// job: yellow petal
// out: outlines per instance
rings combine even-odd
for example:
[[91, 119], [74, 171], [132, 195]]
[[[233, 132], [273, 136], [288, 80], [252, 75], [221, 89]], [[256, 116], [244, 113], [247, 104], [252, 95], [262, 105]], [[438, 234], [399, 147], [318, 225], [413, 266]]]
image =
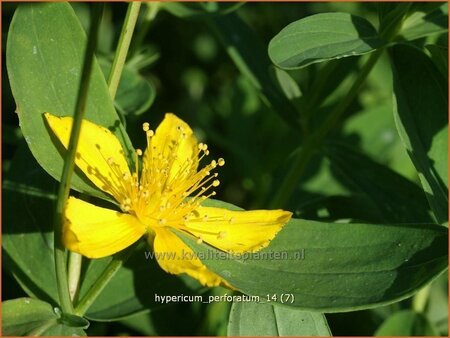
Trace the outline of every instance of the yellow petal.
[[179, 238], [176, 235], [166, 228], [157, 228], [153, 246], [155, 252], [155, 256], [162, 269], [167, 272], [173, 274], [178, 274], [185, 273], [194, 278], [200, 281], [201, 284], [211, 287], [221, 285], [229, 286], [227, 282], [213, 272], [209, 271], [206, 267], [189, 247]]
[[[186, 177], [197, 169], [198, 161], [198, 147], [196, 138], [188, 124], [173, 114], [167, 113], [165, 117], [156, 130], [154, 135], [151, 140], [150, 148], [146, 149], [144, 160], [146, 166], [151, 166], [151, 159], [159, 156], [163, 159], [170, 161], [168, 177], [168, 181], [171, 181], [175, 176], [180, 177]], [[188, 166], [187, 163], [193, 163], [193, 166]], [[163, 165], [160, 167], [167, 167], [167, 165]]]
[[109, 256], [122, 250], [134, 243], [146, 232], [144, 225], [138, 221], [136, 217], [109, 209], [99, 207], [70, 196], [65, 211], [65, 219], [63, 231], [63, 244], [70, 250], [81, 254], [90, 258], [99, 258]]
[[[75, 162], [76, 164], [90, 180], [94, 184], [99, 188], [113, 196], [117, 200], [121, 202], [124, 197], [122, 183], [122, 177], [126, 175], [130, 176], [130, 171], [120, 142], [114, 134], [107, 129], [86, 120], [83, 120], [77, 151]], [[72, 117], [58, 117], [45, 112], [45, 117], [51, 129], [66, 149], [68, 146], [73, 119]]]
[[293, 213], [281, 210], [232, 211], [220, 208], [206, 207], [199, 207], [194, 212], [194, 217], [186, 223], [187, 229], [195, 236], [215, 247], [224, 251], [237, 253], [257, 251], [267, 246], [285, 224], [290, 220]]

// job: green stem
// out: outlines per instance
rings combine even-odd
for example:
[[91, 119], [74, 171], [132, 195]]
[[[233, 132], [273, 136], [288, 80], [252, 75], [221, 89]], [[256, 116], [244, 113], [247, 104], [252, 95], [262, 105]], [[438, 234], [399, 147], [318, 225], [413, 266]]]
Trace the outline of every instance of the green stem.
[[146, 2], [146, 10], [143, 24], [139, 28], [132, 45], [129, 53], [133, 55], [139, 50], [148, 32], [153, 21], [158, 13], [161, 6], [160, 2], [154, 1], [156, 2]]
[[69, 292], [72, 304], [74, 300], [78, 290], [78, 287], [79, 283], [82, 264], [82, 257], [80, 254], [73, 252], [69, 252], [68, 269], [68, 282]]
[[380, 49], [373, 52], [358, 74], [358, 76], [348, 93], [343, 99], [328, 116], [328, 117], [315, 133], [308, 138], [294, 160], [290, 170], [284, 179], [279, 189], [270, 204], [270, 208], [276, 208], [284, 206], [290, 197], [297, 185], [299, 179], [306, 167], [315, 151], [322, 142], [328, 133], [335, 125], [342, 115], [350, 105], [355, 98], [361, 86], [378, 60], [384, 49]]
[[76, 315], [83, 316], [96, 299], [128, 258], [131, 256], [135, 249], [138, 244], [135, 244], [114, 257], [99, 277], [94, 283], [85, 295], [80, 301], [77, 305], [74, 311]]
[[141, 4], [142, 2], [134, 1], [129, 3], [128, 8], [123, 26], [116, 51], [114, 60], [111, 69], [108, 80], [108, 84], [110, 96], [114, 100], [118, 87], [122, 72], [126, 59], [131, 40], [138, 17]]
[[73, 313], [73, 306], [70, 297], [68, 286], [66, 267], [66, 252], [62, 240], [62, 230], [64, 210], [69, 193], [71, 184], [71, 180], [74, 169], [74, 161], [83, 118], [88, 91], [90, 77], [98, 35], [98, 29], [100, 24], [103, 7], [101, 4], [94, 4], [91, 19], [91, 23], [85, 55], [80, 84], [69, 143], [64, 161], [64, 165], [59, 187], [54, 222], [54, 247], [55, 265], [58, 293], [61, 307], [63, 312], [68, 313]]

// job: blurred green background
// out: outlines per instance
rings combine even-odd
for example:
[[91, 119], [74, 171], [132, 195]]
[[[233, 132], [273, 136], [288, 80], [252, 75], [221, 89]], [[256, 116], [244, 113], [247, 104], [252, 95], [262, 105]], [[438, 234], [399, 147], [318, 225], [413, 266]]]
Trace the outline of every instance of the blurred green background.
[[[220, 199], [247, 209], [267, 207], [283, 176], [289, 167], [292, 154], [302, 141], [302, 133], [289, 127], [281, 117], [260, 98], [259, 92], [245, 75], [241, 74], [221, 42], [218, 18], [199, 16], [183, 18], [180, 13], [160, 10], [154, 20], [146, 21], [144, 12], [138, 23], [126, 69], [116, 101], [116, 108], [122, 115], [133, 144], [138, 148], [146, 146], [141, 127], [144, 121], [154, 126], [160, 122], [165, 112], [174, 112], [190, 124], [201, 141], [208, 143], [213, 158], [224, 157], [227, 165], [220, 170], [221, 185], [217, 192]], [[418, 183], [416, 172], [399, 139], [392, 116], [392, 85], [389, 61], [384, 56], [373, 70], [357, 98], [346, 112], [345, 122], [327, 139], [327, 146], [315, 154], [286, 208], [293, 211], [296, 217], [327, 221], [358, 220], [366, 222], [398, 222], [401, 218], [379, 209], [370, 191], [382, 191], [392, 204], [396, 203], [395, 186], [386, 186], [374, 172], [382, 172], [380, 165], [386, 166], [402, 176]], [[187, 304], [182, 303], [113, 323], [92, 322], [87, 335], [225, 335], [231, 303]], [[236, 12], [251, 29], [264, 48], [273, 36], [289, 23], [315, 13], [341, 11], [358, 15], [377, 25], [377, 3], [249, 3], [238, 8]], [[333, 335], [374, 335], [383, 323], [403, 310], [411, 310], [414, 300], [409, 299], [396, 304], [370, 310], [326, 315]], [[3, 175], [7, 176], [11, 162], [19, 149], [26, 146], [20, 131], [6, 71], [2, 71], [2, 89]], [[108, 3], [102, 25], [97, 56], [105, 72], [109, 69], [126, 10], [126, 4]], [[438, 335], [448, 335], [448, 303], [447, 276], [442, 276], [431, 285], [423, 314], [433, 325]], [[330, 96], [318, 100], [312, 128], [350, 86], [358, 69], [359, 58], [346, 58], [349, 75], [330, 79]], [[326, 63], [290, 72], [298, 85], [291, 88], [293, 102], [301, 111], [302, 95], [312, 95], [317, 73]], [[5, 2], [2, 6], [2, 60], [4, 66], [8, 27], [17, 4]], [[3, 300], [26, 296], [8, 271], [3, 271]], [[84, 26], [89, 22], [89, 4], [73, 3], [73, 7]], [[333, 153], [348, 157], [348, 168], [333, 161]], [[447, 47], [447, 34], [430, 38]], [[403, 325], [409, 319], [400, 315], [397, 325]], [[422, 46], [430, 40], [421, 39], [414, 42]], [[224, 290], [214, 289], [207, 292], [220, 294]], [[371, 182], [362, 186], [354, 182]]]

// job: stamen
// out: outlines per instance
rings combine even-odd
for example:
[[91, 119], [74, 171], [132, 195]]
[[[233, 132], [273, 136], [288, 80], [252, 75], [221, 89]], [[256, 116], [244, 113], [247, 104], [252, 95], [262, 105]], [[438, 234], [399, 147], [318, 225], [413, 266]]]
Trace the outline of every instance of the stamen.
[[[122, 186], [122, 195], [120, 207], [125, 212], [131, 212], [146, 217], [150, 215], [157, 225], [164, 226], [170, 223], [181, 229], [186, 227], [194, 221], [202, 221], [206, 222], [216, 220], [213, 216], [194, 214], [203, 201], [217, 193], [212, 190], [220, 185], [217, 172], [212, 171], [218, 167], [226, 164], [223, 158], [211, 160], [208, 164], [201, 169], [197, 169], [198, 164], [204, 157], [209, 155], [208, 145], [204, 143], [199, 143], [197, 152], [191, 158], [186, 158], [179, 152], [179, 148], [189, 134], [184, 126], [180, 125], [173, 127], [177, 130], [175, 139], [167, 138], [162, 146], [157, 149], [152, 139], [155, 134], [150, 128], [150, 124], [146, 122], [142, 124], [142, 128], [146, 135], [147, 145], [144, 158], [140, 162], [139, 157], [144, 156], [144, 150], [136, 149], [134, 154], [135, 160], [135, 169], [130, 173], [121, 171], [112, 157], [107, 160], [112, 169], [116, 171]], [[215, 231], [207, 233], [220, 239], [225, 238], [228, 233]], [[197, 243], [202, 243], [204, 239], [200, 236]], [[227, 222], [228, 218], [222, 221]], [[232, 218], [228, 221], [232, 223]]]

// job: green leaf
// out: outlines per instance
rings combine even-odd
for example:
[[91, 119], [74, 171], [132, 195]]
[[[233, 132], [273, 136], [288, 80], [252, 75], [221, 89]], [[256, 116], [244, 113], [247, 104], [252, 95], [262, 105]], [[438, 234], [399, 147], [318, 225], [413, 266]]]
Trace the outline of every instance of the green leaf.
[[230, 13], [238, 9], [245, 4], [244, 2], [238, 3], [222, 3], [218, 2], [196, 3], [165, 2], [161, 4], [162, 8], [174, 15], [181, 18], [187, 18], [191, 19], [195, 18], [202, 18], [213, 15], [222, 15]]
[[281, 90], [271, 75], [270, 70], [271, 63], [267, 55], [266, 49], [252, 29], [235, 13], [232, 13], [224, 16], [213, 17], [209, 22], [225, 47], [229, 55], [242, 74], [247, 77], [253, 86], [258, 90], [263, 101], [283, 118], [290, 125], [294, 126], [299, 126], [299, 116], [294, 105], [289, 100]]
[[366, 221], [374, 221], [386, 223], [410, 223], [431, 222], [427, 201], [424, 193], [416, 184], [396, 173], [387, 167], [377, 163], [357, 150], [348, 145], [344, 145], [335, 139], [326, 144], [325, 152], [331, 162], [331, 168], [334, 174], [339, 177], [350, 190], [357, 194], [359, 199], [365, 201], [371, 208], [365, 207], [365, 215], [370, 216], [369, 210], [371, 209], [375, 219], [363, 219]]
[[394, 76], [394, 115], [397, 128], [403, 143], [418, 173], [419, 177], [437, 221], [441, 223], [447, 221], [448, 217], [448, 127], [447, 115], [448, 101], [447, 95], [448, 91], [446, 81], [439, 72], [432, 62], [426, 55], [416, 48], [404, 45], [393, 46], [390, 52]]
[[430, 52], [432, 60], [439, 70], [445, 78], [448, 74], [448, 47], [441, 46], [432, 44], [433, 45], [425, 45], [426, 49]]
[[280, 31], [269, 43], [269, 55], [273, 63], [279, 67], [285, 69], [296, 69], [304, 67], [314, 63], [345, 57], [365, 54], [373, 51], [378, 47], [382, 46], [382, 42], [379, 38], [375, 29], [369, 22], [362, 18], [345, 13], [322, 13], [309, 16], [294, 22], [290, 24]]
[[3, 194], [8, 197], [4, 199], [4, 208], [10, 211], [5, 216], [3, 224], [3, 239], [2, 243], [4, 263], [6, 268], [11, 271], [22, 287], [30, 296], [41, 299], [56, 305], [58, 300], [53, 254], [53, 237], [51, 220], [54, 210], [54, 203], [56, 199], [56, 183], [36, 162], [26, 144], [22, 144], [17, 151], [11, 165], [11, 169], [3, 182]]
[[82, 328], [72, 327], [62, 324], [58, 324], [56, 325], [51, 327], [47, 330], [46, 330], [40, 335], [45, 336], [86, 336], [85, 332]]
[[[293, 301], [291, 305], [308, 311], [335, 312], [368, 308], [390, 303], [406, 298], [432, 280], [447, 267], [447, 228], [431, 224], [348, 224], [326, 223], [305, 220], [291, 219], [268, 247], [252, 255], [246, 254], [239, 257], [227, 255], [205, 244], [198, 244], [194, 238], [179, 232], [179, 236], [187, 243], [209, 269], [222, 277], [237, 289], [247, 294], [264, 297], [268, 294], [276, 294], [280, 302], [280, 294], [293, 294]], [[218, 202], [214, 204], [227, 208], [229, 204]]]
[[231, 309], [228, 327], [228, 336], [330, 336], [331, 334], [325, 317], [322, 313], [305, 312], [298, 309], [289, 307], [264, 303], [246, 302], [234, 302]]
[[53, 308], [50, 304], [40, 300], [29, 298], [21, 298], [17, 299], [2, 302], [2, 331], [3, 335], [13, 335], [18, 336], [27, 335], [37, 328], [47, 323], [56, 323], [58, 317]]
[[[6, 55], [8, 75], [16, 105], [22, 131], [33, 154], [43, 168], [55, 179], [60, 179], [63, 163], [63, 159], [59, 151], [62, 147], [53, 137], [45, 123], [42, 113], [49, 112], [58, 116], [70, 116], [74, 113], [86, 42], [85, 34], [71, 6], [67, 3], [21, 4], [15, 13], [9, 29]], [[128, 137], [115, 111], [109, 95], [105, 80], [98, 64], [94, 62], [86, 107], [86, 119], [108, 128], [113, 131], [122, 143], [131, 159], [132, 147]], [[75, 189], [93, 195], [105, 198], [107, 196], [91, 184], [80, 171], [76, 171], [72, 184]]]
[[396, 313], [389, 317], [378, 329], [375, 333], [375, 336], [437, 336], [438, 334], [432, 325], [429, 321], [423, 314], [415, 312], [411, 310], [404, 310]]
[[60, 322], [68, 326], [78, 328], [85, 328], [85, 329], [89, 327], [89, 321], [88, 321], [84, 318], [76, 315], [64, 313], [61, 313], [61, 315]]
[[[46, 336], [71, 336], [75, 335], [80, 336], [86, 336], [82, 328], [70, 326], [62, 323], [59, 312], [48, 303], [40, 300], [29, 298], [19, 298], [2, 302], [2, 331], [3, 335], [23, 336], [33, 335]], [[90, 323], [80, 317], [83, 321], [83, 327], [86, 327]]]
[[400, 34], [401, 37], [406, 40], [413, 40], [421, 38], [429, 35], [441, 33], [448, 31], [448, 3], [443, 3], [440, 7], [428, 13], [421, 11], [416, 12], [406, 19], [402, 27]]
[[[130, 68], [125, 65], [122, 74], [115, 99], [115, 104], [119, 111], [127, 115], [139, 115], [147, 111], [151, 106], [155, 98], [155, 89], [151, 82], [148, 81], [144, 78], [136, 71]], [[98, 60], [106, 79], [109, 75], [111, 63], [103, 59]]]
[[302, 96], [301, 90], [296, 82], [289, 74], [289, 73], [283, 70], [276, 67], [271, 67], [272, 75], [276, 79], [276, 83], [280, 86], [279, 87], [282, 91], [289, 100], [294, 100]]

